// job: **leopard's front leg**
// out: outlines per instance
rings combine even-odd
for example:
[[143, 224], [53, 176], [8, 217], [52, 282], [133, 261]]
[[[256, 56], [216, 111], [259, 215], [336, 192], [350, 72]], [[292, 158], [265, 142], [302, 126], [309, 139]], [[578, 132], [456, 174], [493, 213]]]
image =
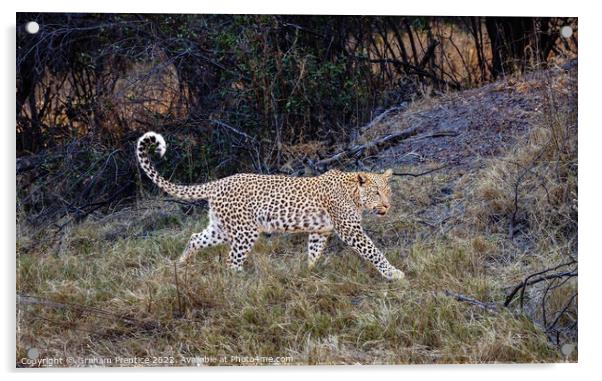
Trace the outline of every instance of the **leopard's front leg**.
[[348, 223], [343, 223], [336, 228], [336, 232], [343, 241], [350, 246], [363, 258], [367, 260], [388, 280], [396, 280], [404, 278], [404, 273], [390, 264], [389, 262], [380, 250], [374, 245], [372, 241], [365, 233], [358, 222], [350, 222]]
[[310, 269], [314, 267], [316, 262], [319, 258], [323, 252], [329, 235], [324, 233], [310, 233], [308, 239], [308, 266]]

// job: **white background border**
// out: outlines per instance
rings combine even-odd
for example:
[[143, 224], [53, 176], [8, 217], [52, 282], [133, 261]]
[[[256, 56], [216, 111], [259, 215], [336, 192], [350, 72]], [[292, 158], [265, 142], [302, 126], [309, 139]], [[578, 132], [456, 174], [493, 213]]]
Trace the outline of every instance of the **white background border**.
[[[561, 1], [552, 0], [542, 1], [508, 0], [491, 2], [462, 0], [450, 1], [416, 1], [302, 0], [294, 2], [258, 0], [187, 1], [114, 0], [92, 1], [44, 0], [21, 0], [14, 3], [1, 2], [2, 44], [0, 105], [3, 124], [0, 128], [2, 145], [0, 176], [4, 185], [0, 188], [3, 196], [2, 220], [4, 280], [2, 286], [4, 301], [1, 348], [2, 370], [9, 378], [32, 379], [46, 378], [75, 379], [104, 379], [108, 376], [134, 376], [133, 372], [143, 372], [145, 377], [164, 379], [168, 373], [176, 372], [172, 377], [223, 378], [274, 380], [283, 378], [332, 377], [351, 379], [364, 379], [368, 377], [397, 378], [442, 378], [453, 380], [501, 380], [529, 378], [534, 379], [580, 379], [602, 371], [602, 360], [598, 358], [602, 341], [598, 322], [602, 317], [600, 309], [600, 258], [597, 239], [600, 215], [598, 181], [601, 173], [599, 152], [602, 141], [600, 121], [601, 62], [600, 58], [602, 15], [594, 10], [595, 2]], [[579, 284], [579, 364], [525, 365], [369, 366], [304, 367], [169, 369], [48, 370], [44, 371], [15, 369], [15, 118], [15, 15], [16, 11], [27, 12], [114, 12], [151, 13], [229, 13], [423, 15], [579, 16], [579, 222], [579, 250], [581, 262]]]

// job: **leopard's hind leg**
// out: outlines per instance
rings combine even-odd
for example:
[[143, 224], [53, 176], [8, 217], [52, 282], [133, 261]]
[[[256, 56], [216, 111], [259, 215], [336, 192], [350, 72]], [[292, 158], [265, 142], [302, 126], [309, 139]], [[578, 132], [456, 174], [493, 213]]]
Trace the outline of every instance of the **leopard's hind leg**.
[[308, 239], [308, 266], [310, 269], [314, 267], [316, 262], [319, 258], [323, 252], [327, 241], [330, 234], [322, 233], [310, 233]]
[[203, 231], [199, 233], [192, 234], [187, 245], [178, 261], [181, 264], [186, 263], [192, 255], [199, 251], [200, 249], [226, 243], [228, 242], [228, 237], [219, 224], [215, 219], [210, 217], [210, 221], [208, 226]]
[[235, 271], [241, 271], [245, 260], [259, 236], [259, 234], [257, 230], [249, 228], [242, 228], [231, 235], [230, 250], [227, 261], [228, 268]]

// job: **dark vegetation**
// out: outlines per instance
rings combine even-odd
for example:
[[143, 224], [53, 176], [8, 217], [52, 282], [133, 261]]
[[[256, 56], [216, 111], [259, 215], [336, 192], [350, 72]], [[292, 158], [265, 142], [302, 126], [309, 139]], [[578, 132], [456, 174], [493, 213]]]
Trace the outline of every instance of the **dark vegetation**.
[[[56, 355], [68, 344], [74, 355], [227, 354], [226, 347], [237, 353], [291, 355], [300, 363], [558, 361], [577, 357], [559, 350], [577, 341], [577, 135], [576, 110], [577, 20], [569, 18], [399, 17], [56, 14], [17, 14], [17, 236], [19, 315], [18, 355], [32, 345]], [[386, 222], [367, 219], [366, 230], [394, 261], [401, 264], [412, 286], [408, 288], [381, 283], [336, 241], [329, 248], [326, 263], [313, 273], [303, 267], [304, 240], [282, 237], [260, 240], [248, 274], [232, 279], [213, 256], [200, 256], [193, 268], [176, 275], [170, 260], [177, 257], [190, 233], [203, 225], [203, 204], [169, 199], [140, 174], [132, 150], [136, 138], [148, 129], [162, 133], [169, 143], [166, 158], [156, 163], [160, 171], [174, 182], [193, 183], [241, 172], [282, 173], [300, 176], [319, 173], [332, 167], [373, 170], [391, 167], [400, 175], [393, 185], [397, 208]], [[42, 25], [38, 34], [29, 36], [21, 26], [32, 19]], [[559, 29], [564, 25], [573, 26], [573, 37], [560, 38]]]
[[[18, 14], [17, 53], [17, 171], [20, 176], [19, 198], [31, 221], [47, 223], [68, 215], [78, 217], [136, 198], [136, 167], [131, 153], [134, 140], [143, 131], [156, 130], [170, 137], [170, 149], [162, 170], [174, 180], [189, 183], [242, 171], [269, 173], [291, 173], [302, 167], [304, 158], [331, 154], [354, 139], [358, 129], [387, 108], [424, 97], [477, 86], [501, 75], [545, 65], [560, 53], [576, 49], [576, 40], [559, 39], [559, 27], [576, 20], [540, 18], [483, 18], [276, 16], [53, 14]], [[43, 28], [35, 35], [28, 35], [21, 27], [28, 20], [36, 20]]]

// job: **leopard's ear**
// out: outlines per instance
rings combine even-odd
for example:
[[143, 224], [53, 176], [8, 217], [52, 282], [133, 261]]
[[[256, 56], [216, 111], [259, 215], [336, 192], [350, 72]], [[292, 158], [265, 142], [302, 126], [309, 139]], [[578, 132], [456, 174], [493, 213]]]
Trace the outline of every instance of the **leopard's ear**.
[[393, 172], [392, 169], [387, 169], [383, 174], [383, 176], [387, 179], [388, 179], [392, 176]]
[[360, 172], [356, 174], [356, 179], [359, 184], [360, 185], [364, 185], [368, 180], [368, 178], [366, 174]]

